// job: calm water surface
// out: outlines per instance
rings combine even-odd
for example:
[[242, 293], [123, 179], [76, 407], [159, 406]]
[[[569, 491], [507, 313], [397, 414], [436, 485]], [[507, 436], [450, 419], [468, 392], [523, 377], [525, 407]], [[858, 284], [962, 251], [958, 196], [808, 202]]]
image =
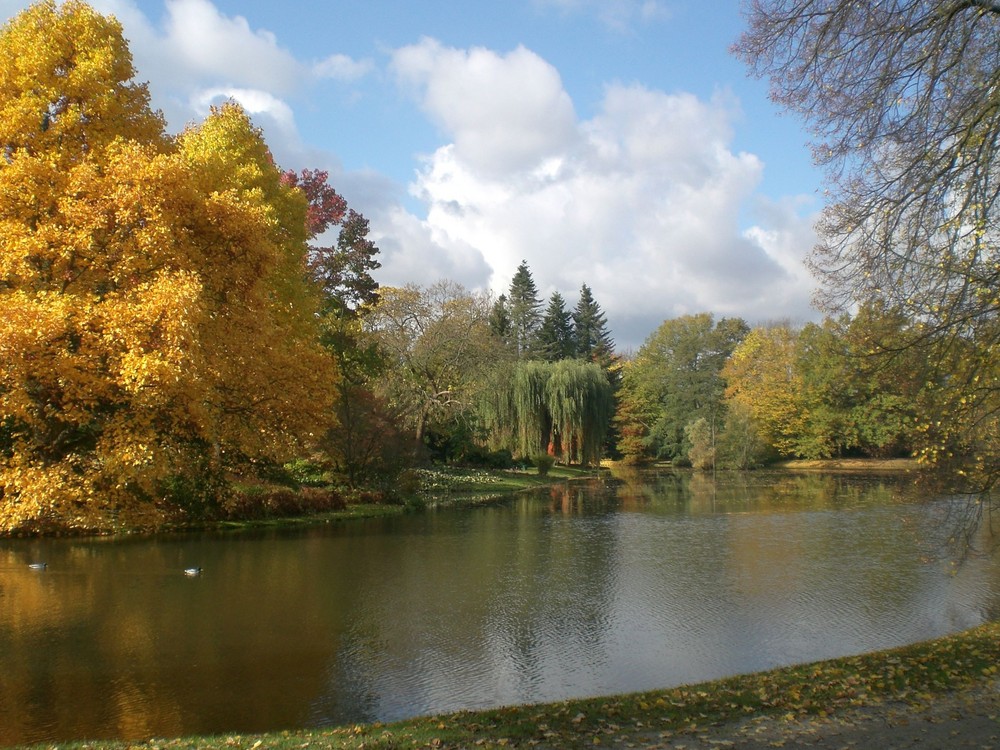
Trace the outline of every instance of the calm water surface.
[[[486, 509], [432, 512], [375, 522], [355, 522], [287, 533], [188, 536], [147, 540], [13, 540], [0, 542], [0, 744], [88, 738], [129, 738], [308, 727], [399, 718], [432, 712], [667, 687], [787, 664], [889, 647], [945, 634], [1000, 617], [1000, 560], [975, 557], [956, 569], [940, 552], [951, 506], [944, 501], [918, 502], [907, 479], [765, 476], [720, 479], [663, 473], [558, 488]], [[192, 564], [205, 568], [201, 577], [187, 578], [181, 571]], [[36, 559], [49, 563], [43, 572], [27, 568]]]

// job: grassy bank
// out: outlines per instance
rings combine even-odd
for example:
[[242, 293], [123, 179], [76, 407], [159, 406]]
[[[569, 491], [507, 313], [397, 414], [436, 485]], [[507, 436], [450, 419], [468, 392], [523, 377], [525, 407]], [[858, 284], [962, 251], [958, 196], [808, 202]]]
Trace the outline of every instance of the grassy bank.
[[221, 530], [267, 527], [291, 527], [344, 522], [353, 520], [391, 516], [426, 508], [454, 505], [473, 506], [499, 502], [518, 492], [568, 481], [595, 477], [598, 472], [593, 469], [582, 469], [578, 467], [555, 466], [545, 475], [541, 475], [535, 470], [495, 470], [444, 467], [410, 470], [404, 480], [407, 487], [397, 502], [351, 502], [339, 509], [295, 515], [277, 515], [260, 518], [218, 521], [210, 525]]
[[888, 701], [927, 702], [945, 693], [996, 680], [1000, 654], [1000, 623], [993, 623], [957, 635], [889, 651], [808, 664], [692, 686], [621, 696], [596, 698], [420, 718], [392, 724], [357, 725], [319, 730], [200, 738], [156, 739], [141, 743], [71, 743], [44, 747], [73, 749], [146, 747], [159, 749], [308, 748], [362, 750], [422, 747], [477, 747], [490, 748], [529, 747], [560, 748], [663, 743], [667, 739], [754, 716], [770, 715], [792, 719], [809, 715], [826, 716], [861, 706], [877, 706]]
[[598, 476], [599, 470], [560, 465], [554, 466], [544, 476], [533, 469], [512, 471], [440, 468], [416, 471], [421, 482], [415, 494], [420, 500], [429, 505], [447, 505], [453, 503], [472, 504], [491, 501], [522, 491], [572, 480], [584, 479]]

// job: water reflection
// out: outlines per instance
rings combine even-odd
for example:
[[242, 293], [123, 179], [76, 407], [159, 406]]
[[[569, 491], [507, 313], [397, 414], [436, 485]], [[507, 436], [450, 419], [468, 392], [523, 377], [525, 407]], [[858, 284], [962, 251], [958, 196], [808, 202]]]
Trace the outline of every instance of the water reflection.
[[[1000, 570], [995, 559], [974, 558], [955, 571], [933, 554], [943, 534], [941, 503], [917, 503], [906, 480], [818, 476], [716, 477], [655, 472], [551, 489], [498, 507], [347, 524], [289, 534], [197, 535], [147, 541], [41, 540], [0, 542], [0, 744], [79, 738], [126, 738], [300, 727], [397, 718], [421, 713], [667, 686], [915, 641], [978, 624], [1000, 610]], [[205, 568], [196, 579], [182, 574], [191, 564]], [[27, 568], [34, 559], [49, 562], [44, 572]]]

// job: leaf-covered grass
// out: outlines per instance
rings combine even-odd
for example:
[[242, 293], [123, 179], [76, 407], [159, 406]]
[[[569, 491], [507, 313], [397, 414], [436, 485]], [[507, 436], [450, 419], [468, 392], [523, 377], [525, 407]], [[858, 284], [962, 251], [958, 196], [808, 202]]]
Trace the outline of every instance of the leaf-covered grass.
[[877, 459], [871, 458], [841, 458], [839, 459], [818, 459], [812, 460], [800, 459], [783, 461], [773, 465], [772, 468], [780, 468], [788, 471], [855, 472], [870, 472], [874, 473], [893, 472], [916, 472], [926, 470], [927, 466], [912, 458]]
[[993, 623], [950, 637], [893, 650], [803, 665], [697, 685], [628, 695], [464, 712], [436, 717], [425, 717], [397, 723], [349, 726], [318, 730], [151, 741], [144, 743], [74, 743], [48, 747], [73, 749], [137, 747], [171, 749], [225, 750], [235, 748], [363, 750], [427, 747], [499, 748], [522, 747], [560, 748], [605, 746], [624, 743], [639, 744], [664, 735], [766, 714], [782, 716], [827, 715], [853, 707], [876, 705], [889, 700], [921, 703], [945, 692], [969, 687], [981, 681], [996, 679], [1000, 655], [1000, 623]]

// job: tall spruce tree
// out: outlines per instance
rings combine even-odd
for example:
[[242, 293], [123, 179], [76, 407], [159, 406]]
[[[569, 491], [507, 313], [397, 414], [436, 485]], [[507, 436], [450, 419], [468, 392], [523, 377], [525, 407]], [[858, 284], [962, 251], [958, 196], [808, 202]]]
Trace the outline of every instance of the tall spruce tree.
[[511, 282], [509, 293], [508, 310], [512, 327], [511, 339], [518, 357], [522, 359], [529, 359], [535, 356], [537, 349], [537, 335], [541, 319], [540, 311], [541, 303], [538, 296], [538, 291], [526, 261], [522, 260]]
[[513, 331], [513, 325], [510, 314], [507, 295], [501, 294], [494, 303], [491, 309], [489, 317], [489, 327], [493, 334], [504, 343], [509, 344], [511, 340]]
[[606, 318], [587, 284], [583, 284], [580, 291], [580, 297], [572, 316], [575, 332], [577, 357], [598, 363], [605, 369], [609, 367], [613, 359], [614, 343], [608, 330]]
[[549, 304], [538, 332], [538, 354], [542, 359], [552, 362], [575, 358], [576, 354], [576, 344], [575, 333], [571, 314], [566, 307], [565, 300], [559, 292], [555, 292], [550, 296]]

